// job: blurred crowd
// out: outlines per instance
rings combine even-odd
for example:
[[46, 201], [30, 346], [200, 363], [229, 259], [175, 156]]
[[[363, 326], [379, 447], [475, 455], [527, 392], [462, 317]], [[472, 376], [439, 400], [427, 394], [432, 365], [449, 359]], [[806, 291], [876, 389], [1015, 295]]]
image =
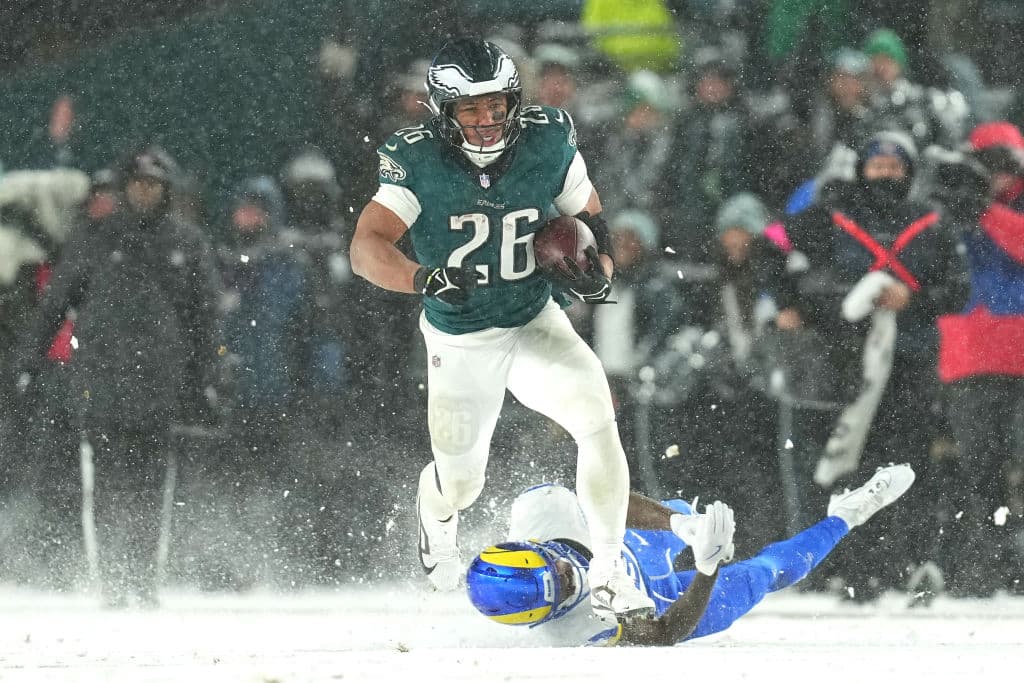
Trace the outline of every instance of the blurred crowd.
[[[906, 502], [870, 523], [876, 528], [831, 561], [808, 588], [867, 602], [888, 589], [906, 590], [916, 605], [936, 595], [981, 596], [1024, 589], [1024, 144], [1021, 89], [994, 80], [955, 40], [967, 7], [986, 3], [783, 2], [588, 0], [540, 3], [535, 9], [406, 3], [400, 15], [349, 8], [338, 21], [367, 29], [361, 37], [342, 31], [320, 46], [321, 133], [274, 168], [255, 168], [226, 197], [210, 198], [197, 181], [211, 170], [180, 168], [171, 145], [111, 146], [108, 166], [80, 170], [58, 106], [49, 129], [58, 153], [51, 168], [0, 170], [0, 446], [0, 496], [5, 517], [0, 578], [69, 590], [98, 577], [108, 605], [156, 604], [156, 588], [169, 574], [210, 589], [285, 588], [372, 580], [396, 571], [395, 555], [412, 558], [412, 474], [429, 458], [417, 298], [387, 293], [352, 275], [347, 255], [355, 214], [376, 189], [376, 162], [365, 146], [426, 118], [424, 80], [429, 57], [451, 32], [478, 31], [514, 56], [528, 101], [569, 111], [613, 234], [616, 306], [574, 306], [570, 317], [599, 354], [610, 380], [635, 488], [653, 496], [683, 495], [725, 500], [737, 510], [740, 553], [751, 552], [820, 514], [832, 493], [888, 462], [911, 462], [919, 477]], [[556, 428], [515, 405], [496, 435], [491, 481], [508, 480], [507, 495], [538, 478], [571, 475], [572, 443]]]

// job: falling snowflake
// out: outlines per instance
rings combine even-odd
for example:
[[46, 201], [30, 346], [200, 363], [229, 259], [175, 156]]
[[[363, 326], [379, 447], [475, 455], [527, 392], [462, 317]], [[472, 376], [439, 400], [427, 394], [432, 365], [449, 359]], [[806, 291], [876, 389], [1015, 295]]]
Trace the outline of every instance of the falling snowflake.
[[1006, 506], [1001, 506], [994, 512], [993, 517], [994, 523], [998, 526], [1005, 526], [1009, 512], [1009, 508]]

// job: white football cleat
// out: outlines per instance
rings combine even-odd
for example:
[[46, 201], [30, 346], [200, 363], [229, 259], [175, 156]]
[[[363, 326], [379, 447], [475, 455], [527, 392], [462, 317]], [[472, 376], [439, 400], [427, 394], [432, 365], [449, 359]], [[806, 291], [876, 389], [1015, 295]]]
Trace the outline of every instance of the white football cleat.
[[634, 580], [627, 574], [624, 561], [620, 556], [591, 562], [588, 573], [591, 603], [595, 614], [603, 620], [627, 620], [639, 617], [654, 616], [655, 608], [653, 600], [639, 588]]
[[422, 516], [418, 496], [416, 506], [419, 533], [418, 552], [421, 564], [431, 584], [439, 591], [452, 591], [457, 589], [464, 574], [461, 557], [456, 538], [458, 523], [458, 512], [454, 513], [449, 519], [441, 521]]
[[907, 463], [878, 468], [875, 474], [863, 485], [856, 489], [832, 496], [828, 508], [828, 515], [842, 518], [851, 529], [864, 523], [882, 508], [894, 502], [908, 490], [915, 480], [915, 473]]

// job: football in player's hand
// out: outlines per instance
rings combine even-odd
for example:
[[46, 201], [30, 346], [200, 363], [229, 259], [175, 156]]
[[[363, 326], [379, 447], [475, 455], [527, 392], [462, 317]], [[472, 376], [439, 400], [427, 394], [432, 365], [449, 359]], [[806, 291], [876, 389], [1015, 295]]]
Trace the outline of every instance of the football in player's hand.
[[544, 270], [551, 271], [556, 269], [565, 275], [569, 274], [564, 262], [566, 257], [574, 261], [585, 273], [591, 266], [585, 251], [590, 247], [597, 248], [596, 240], [590, 228], [581, 220], [573, 216], [559, 216], [550, 220], [535, 234], [533, 245], [537, 266]]

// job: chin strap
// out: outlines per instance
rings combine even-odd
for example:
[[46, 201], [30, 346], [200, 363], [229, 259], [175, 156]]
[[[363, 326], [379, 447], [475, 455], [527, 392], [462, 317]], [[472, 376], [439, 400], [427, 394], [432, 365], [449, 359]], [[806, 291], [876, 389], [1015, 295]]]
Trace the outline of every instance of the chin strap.
[[495, 162], [504, 152], [506, 148], [506, 142], [503, 138], [495, 146], [488, 148], [486, 152], [481, 152], [479, 146], [470, 145], [464, 142], [459, 147], [460, 151], [476, 166], [481, 169]]

